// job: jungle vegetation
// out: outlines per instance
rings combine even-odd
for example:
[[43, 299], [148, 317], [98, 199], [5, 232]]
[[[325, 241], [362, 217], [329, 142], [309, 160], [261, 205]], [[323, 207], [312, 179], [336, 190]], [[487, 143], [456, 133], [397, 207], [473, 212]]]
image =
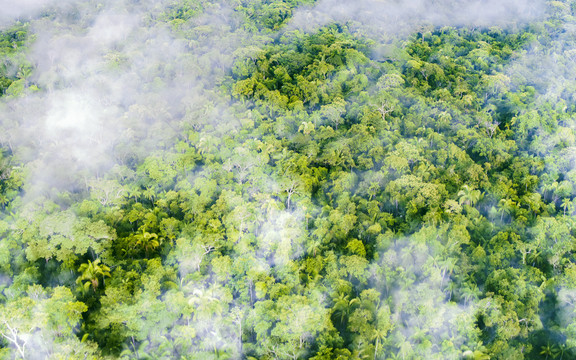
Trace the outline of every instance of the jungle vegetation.
[[[101, 58], [97, 72], [111, 78], [127, 75], [140, 87], [123, 89], [127, 98], [110, 110], [127, 129], [109, 146], [110, 162], [59, 171], [66, 181], [38, 181], [37, 163], [56, 155], [36, 155], [43, 145], [25, 145], [18, 135], [25, 125], [30, 137], [41, 128], [41, 123], [21, 125], [18, 115], [0, 121], [0, 359], [17, 359], [373, 359], [567, 359], [576, 357], [576, 228], [576, 84], [574, 80], [576, 1], [548, 1], [543, 18], [511, 26], [419, 26], [408, 37], [365, 33], [354, 23], [328, 23], [309, 33], [289, 25], [298, 8], [314, 6], [313, 0], [204, 1], [177, 0], [164, 2], [137, 22], [135, 32], [162, 33], [180, 50], [173, 57], [152, 59], [132, 43], [142, 40], [133, 35], [117, 40]], [[29, 110], [35, 100], [79, 85], [62, 75], [61, 63], [41, 67], [33, 55], [42, 39], [35, 26], [47, 23], [64, 37], [67, 32], [85, 34], [102, 10], [95, 1], [83, 1], [15, 21], [0, 32], [0, 99], [3, 112], [17, 115]], [[207, 14], [226, 12], [229, 21], [203, 20]]]

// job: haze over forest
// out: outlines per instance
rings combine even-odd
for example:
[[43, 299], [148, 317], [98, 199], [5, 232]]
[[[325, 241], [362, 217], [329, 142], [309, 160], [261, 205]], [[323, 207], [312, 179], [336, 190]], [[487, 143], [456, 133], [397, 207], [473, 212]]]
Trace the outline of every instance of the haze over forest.
[[575, 359], [576, 349], [576, 1], [520, 0], [251, 0], [0, 0], [0, 359], [405, 359]]

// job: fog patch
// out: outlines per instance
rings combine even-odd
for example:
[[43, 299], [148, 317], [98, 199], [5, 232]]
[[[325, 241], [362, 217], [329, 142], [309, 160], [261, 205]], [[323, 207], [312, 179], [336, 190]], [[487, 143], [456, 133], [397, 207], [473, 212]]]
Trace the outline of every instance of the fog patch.
[[300, 9], [296, 11], [290, 27], [312, 31], [333, 22], [347, 23], [352, 22], [354, 27], [377, 32], [383, 31], [392, 34], [408, 34], [425, 24], [436, 26], [501, 26], [514, 25], [536, 19], [543, 15], [544, 1], [510, 0], [506, 1], [492, 0], [479, 1], [475, 0], [456, 1], [444, 0], [427, 1], [423, 0], [361, 0], [352, 2], [337, 0], [319, 0], [314, 7]]

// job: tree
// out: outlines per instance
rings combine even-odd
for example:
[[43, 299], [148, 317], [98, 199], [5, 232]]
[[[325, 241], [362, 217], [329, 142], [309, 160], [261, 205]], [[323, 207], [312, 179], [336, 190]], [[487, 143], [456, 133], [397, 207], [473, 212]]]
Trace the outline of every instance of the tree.
[[555, 358], [553, 359], [557, 358], [560, 352], [556, 345], [550, 345], [550, 342], [546, 345], [541, 347], [540, 355], [544, 355], [546, 360], [550, 357]]
[[508, 198], [509, 199], [501, 199], [498, 204], [498, 213], [500, 213], [501, 217], [500, 221], [503, 221], [503, 218], [504, 214], [510, 215], [516, 207], [516, 203], [512, 200]]
[[135, 239], [134, 245], [143, 248], [147, 258], [149, 254], [149, 251], [154, 250], [160, 246], [160, 241], [156, 233], [150, 233], [145, 230], [145, 227], [142, 227], [140, 232], [134, 235], [134, 241]]
[[286, 192], [287, 197], [286, 198], [286, 209], [291, 210], [291, 202], [293, 195], [299, 194], [303, 191], [303, 187], [299, 179], [292, 179], [286, 178], [281, 181], [280, 186], [283, 191]]
[[[88, 259], [88, 262], [81, 265], [78, 270], [81, 274], [76, 281], [77, 284], [82, 285], [83, 292], [88, 290], [91, 285], [94, 292], [98, 288], [100, 283], [100, 279], [104, 280], [105, 277], [109, 277], [111, 276], [109, 267], [101, 263], [100, 259], [97, 259], [93, 262]], [[87, 281], [83, 283], [83, 281]]]
[[333, 299], [334, 304], [332, 307], [332, 314], [334, 315], [339, 314], [339, 321], [341, 326], [345, 327], [346, 322], [355, 305], [358, 305], [359, 301], [357, 298], [349, 299], [350, 295], [343, 293], [338, 293], [337, 297]]
[[268, 300], [256, 303], [254, 308], [249, 317], [249, 322], [253, 324], [259, 344], [259, 354], [268, 354], [278, 357], [296, 359], [304, 356], [308, 353], [307, 344], [326, 328], [326, 322], [327, 310], [315, 302], [313, 298], [299, 295], [286, 295], [279, 298], [274, 302]]
[[[399, 107], [400, 103], [397, 98], [396, 94], [392, 92], [382, 91], [377, 98], [377, 105], [375, 106], [377, 111], [380, 115], [384, 124], [386, 124], [387, 120], [387, 116], [395, 111]], [[400, 77], [397, 75], [393, 75], [396, 76]]]
[[392, 330], [393, 326], [391, 319], [391, 315], [390, 308], [386, 305], [380, 305], [377, 311], [376, 316], [376, 325], [372, 331], [371, 338], [372, 341], [375, 341], [374, 359], [377, 359], [380, 344], [384, 342], [388, 334]]
[[315, 125], [313, 122], [309, 122], [303, 121], [298, 129], [298, 131], [299, 131], [306, 135], [309, 135], [315, 131]]
[[566, 216], [566, 212], [572, 213], [574, 208], [574, 206], [570, 199], [568, 198], [564, 198], [561, 205], [564, 211], [563, 213], [565, 217]]
[[[93, 347], [87, 342], [80, 342], [75, 333], [84, 313], [88, 309], [85, 304], [76, 300], [70, 289], [60, 286], [50, 289], [45, 289], [38, 285], [28, 286], [27, 296], [10, 299], [4, 304], [0, 305], [0, 335], [14, 347], [23, 360], [38, 355], [46, 357], [62, 358], [69, 357], [93, 358], [95, 352]], [[33, 349], [34, 355], [29, 352]]]
[[458, 193], [459, 200], [459, 203], [463, 205], [469, 205], [473, 206], [481, 199], [482, 195], [482, 193], [478, 190], [472, 189], [467, 185], [463, 185], [462, 190], [461, 189]]

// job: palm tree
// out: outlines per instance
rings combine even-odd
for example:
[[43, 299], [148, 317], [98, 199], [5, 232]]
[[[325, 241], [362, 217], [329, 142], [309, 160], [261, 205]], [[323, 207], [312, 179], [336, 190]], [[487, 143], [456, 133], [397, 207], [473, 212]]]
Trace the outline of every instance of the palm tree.
[[486, 355], [483, 350], [475, 350], [473, 351], [469, 350], [465, 352], [464, 351], [463, 355], [465, 359], [474, 360], [489, 360], [491, 356]]
[[481, 295], [481, 291], [478, 288], [476, 284], [473, 284], [465, 286], [462, 288], [462, 292], [465, 302], [465, 304], [468, 304], [471, 300], [475, 300], [476, 299]]
[[29, 79], [32, 73], [32, 69], [29, 67], [23, 66], [22, 65], [17, 73], [17, 77], [22, 80], [24, 81], [25, 88], [26, 87], [28, 87], [29, 83]]
[[87, 291], [90, 286], [90, 284], [95, 292], [99, 285], [99, 278], [102, 278], [103, 282], [105, 277], [109, 277], [111, 276], [109, 267], [103, 264], [100, 264], [100, 259], [96, 259], [93, 263], [88, 259], [88, 263], [84, 263], [79, 267], [78, 271], [82, 273], [80, 277], [76, 280], [77, 284], [82, 284], [82, 282], [86, 280], [83, 286], [84, 291]]
[[555, 181], [553, 182], [548, 184], [544, 184], [542, 187], [543, 191], [543, 196], [546, 197], [547, 193], [547, 192], [552, 193], [554, 193], [558, 188], [559, 183]]
[[134, 186], [135, 187], [131, 187], [127, 188], [125, 192], [124, 192], [126, 199], [132, 199], [136, 202], [138, 202], [139, 197], [143, 194], [142, 193], [138, 187]]
[[520, 182], [521, 184], [525, 186], [525, 191], [528, 192], [528, 186], [530, 186], [534, 185], [538, 183], [538, 177], [534, 175], [529, 175], [524, 177], [523, 177]]
[[374, 328], [371, 335], [371, 340], [375, 340], [375, 341], [374, 359], [377, 359], [377, 356], [379, 345], [381, 341], [383, 342], [386, 337], [388, 330], [384, 329]]
[[544, 359], [548, 359], [549, 357], [556, 358], [559, 354], [559, 349], [557, 349], [556, 345], [552, 345], [552, 347], [549, 343], [545, 346], [542, 346], [541, 349], [540, 355], [544, 355], [547, 357]]
[[322, 243], [321, 240], [317, 239], [310, 239], [310, 240], [307, 247], [307, 251], [310, 255], [311, 252], [315, 257], [317, 253], [322, 247]]
[[404, 360], [412, 355], [413, 351], [412, 344], [407, 340], [405, 339], [400, 342], [398, 355]]
[[0, 195], [0, 207], [3, 209], [1, 210], [5, 210], [6, 206], [9, 202], [9, 198], [3, 193], [1, 194]]
[[150, 187], [146, 187], [146, 191], [145, 189], [142, 193], [143, 196], [144, 194], [145, 198], [152, 202], [153, 202], [155, 197], [155, 192], [153, 188], [152, 190], [152, 187], [148, 186]]
[[536, 250], [531, 251], [526, 254], [526, 260], [528, 263], [532, 263], [532, 266], [534, 266], [538, 263], [541, 263], [542, 261], [541, 252]]
[[564, 198], [561, 205], [564, 210], [564, 215], [565, 217], [566, 213], [568, 209], [571, 213], [572, 212], [573, 206], [569, 198]]
[[142, 229], [142, 234], [137, 234], [133, 237], [136, 239], [135, 246], [139, 246], [144, 249], [147, 257], [150, 250], [154, 250], [160, 245], [160, 241], [158, 239], [158, 235], [154, 233], [150, 233]]
[[194, 289], [189, 303], [195, 305], [195, 318], [210, 319], [214, 316], [221, 316], [224, 310], [224, 306], [217, 293], [216, 289], [212, 288], [206, 289]]
[[510, 215], [511, 214], [513, 209], [516, 205], [516, 203], [510, 199], [501, 199], [498, 205], [498, 211], [501, 215], [501, 221], [503, 221], [504, 212], [508, 215]]
[[483, 194], [478, 190], [473, 189], [468, 186], [469, 185], [464, 185], [460, 191], [458, 192], [459, 202], [462, 205], [469, 205], [473, 206], [482, 198]]
[[558, 348], [558, 353], [560, 356], [560, 360], [562, 360], [563, 357], [566, 353], [568, 349], [568, 346], [565, 344], [561, 344]]
[[443, 283], [445, 279], [447, 273], [450, 277], [454, 271], [458, 269], [457, 263], [457, 259], [452, 257], [448, 257], [448, 258], [442, 260], [438, 262], [438, 266], [440, 267], [442, 277], [441, 282], [441, 287], [443, 287]]
[[356, 298], [349, 300], [349, 296], [342, 293], [339, 293], [337, 298], [334, 299], [334, 305], [332, 309], [333, 314], [340, 313], [340, 323], [342, 326], [345, 324], [345, 320], [351, 312], [352, 308], [355, 304], [360, 301]]

